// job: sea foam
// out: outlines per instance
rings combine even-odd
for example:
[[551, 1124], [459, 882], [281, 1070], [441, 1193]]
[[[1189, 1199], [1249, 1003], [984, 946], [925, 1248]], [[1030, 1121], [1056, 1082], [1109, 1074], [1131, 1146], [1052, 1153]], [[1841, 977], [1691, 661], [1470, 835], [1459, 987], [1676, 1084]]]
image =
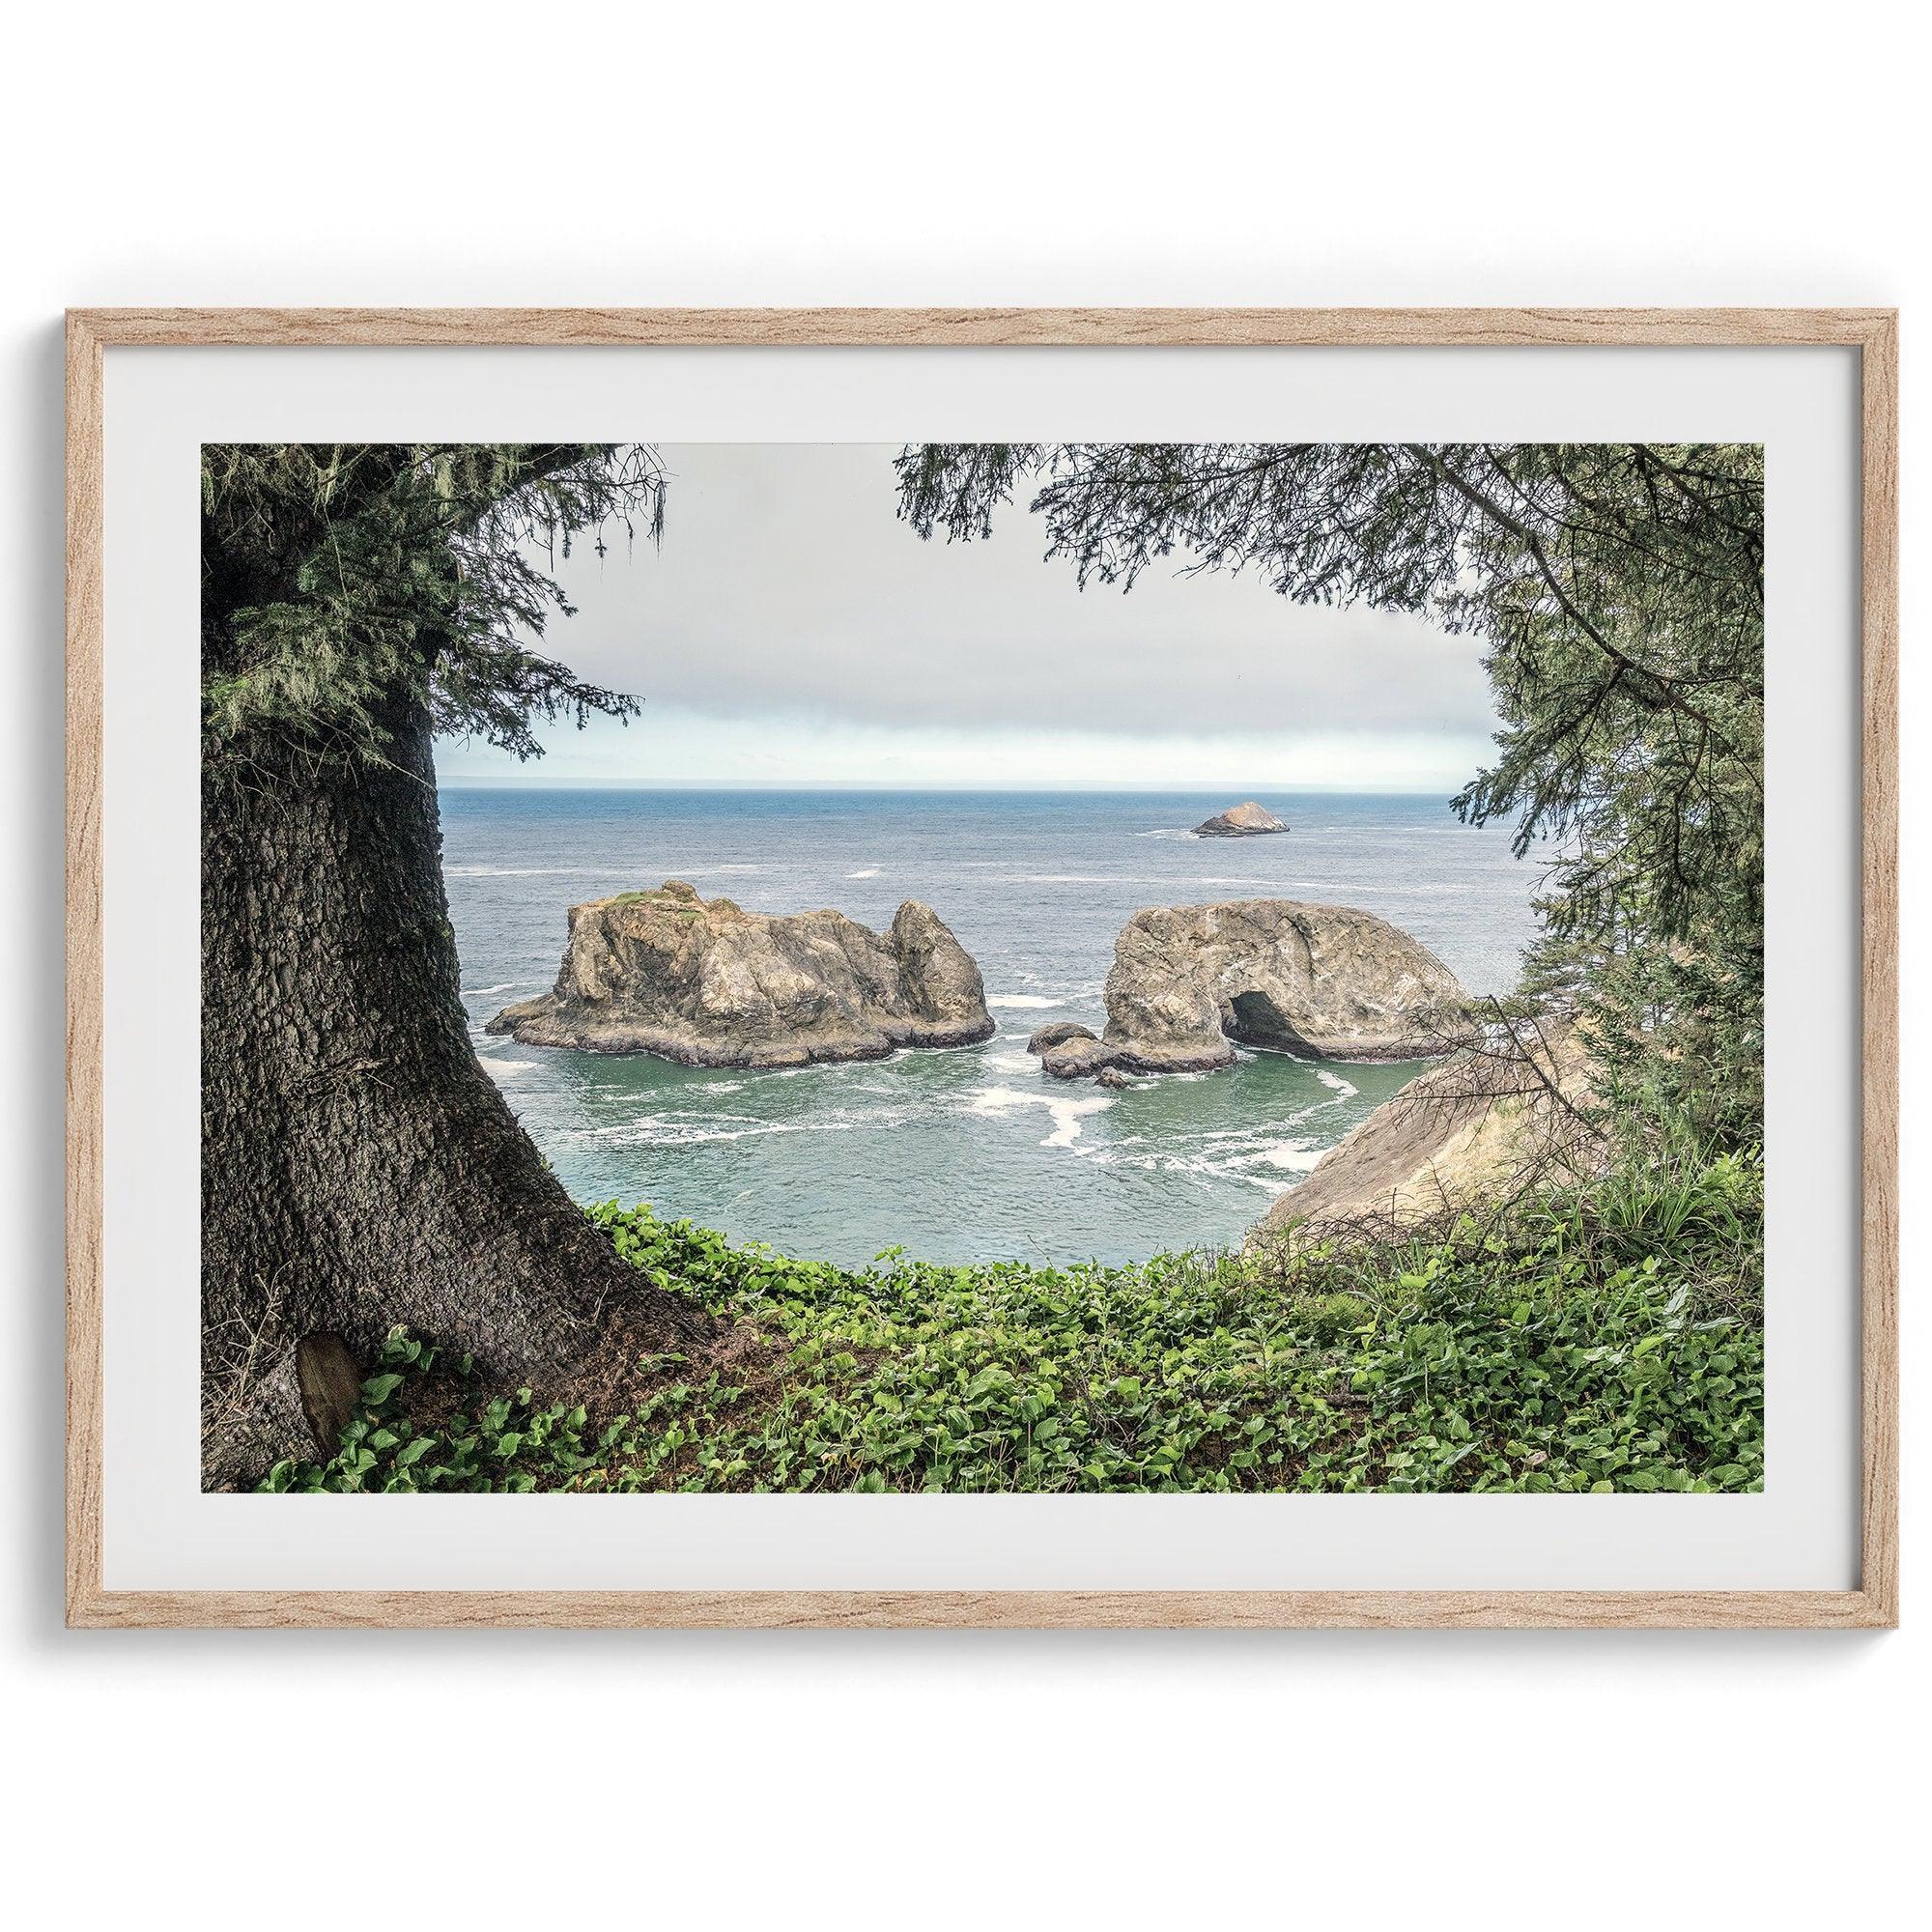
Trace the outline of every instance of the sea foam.
[[968, 1102], [969, 1111], [997, 1118], [1028, 1106], [1045, 1107], [1054, 1123], [1054, 1132], [1038, 1143], [1043, 1147], [1073, 1147], [1083, 1131], [1084, 1120], [1114, 1105], [1109, 1095], [1077, 1098], [1054, 1094], [996, 1088], [977, 1092]]

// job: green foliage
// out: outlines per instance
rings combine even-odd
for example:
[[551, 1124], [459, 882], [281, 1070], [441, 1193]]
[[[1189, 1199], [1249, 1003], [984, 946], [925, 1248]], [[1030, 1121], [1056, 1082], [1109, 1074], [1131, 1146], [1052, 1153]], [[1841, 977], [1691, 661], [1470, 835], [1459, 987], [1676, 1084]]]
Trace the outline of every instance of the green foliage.
[[[399, 1329], [391, 1333], [382, 1352], [385, 1370], [362, 1383], [360, 1410], [343, 1431], [334, 1458], [326, 1465], [284, 1461], [273, 1465], [261, 1487], [267, 1492], [399, 1492], [433, 1491], [526, 1492], [563, 1486], [592, 1463], [584, 1450], [585, 1409], [580, 1406], [537, 1406], [529, 1388], [489, 1397], [477, 1391], [473, 1403], [420, 1428], [409, 1420], [406, 1393], [417, 1387], [437, 1370], [437, 1351]], [[443, 1378], [468, 1394], [475, 1389], [474, 1365], [466, 1355]]]
[[664, 474], [650, 451], [596, 444], [265, 445], [205, 445], [202, 456], [203, 668], [204, 760], [215, 771], [245, 772], [269, 738], [319, 759], [380, 759], [401, 717], [420, 706], [440, 732], [478, 735], [526, 757], [541, 750], [530, 726], [535, 719], [635, 712], [635, 700], [585, 683], [530, 647], [552, 613], [570, 609], [544, 564], [587, 530], [599, 545], [610, 523], [662, 529]]
[[[531, 1491], [1745, 1491], [1762, 1486], [1761, 1171], [1754, 1158], [1730, 1155], [1632, 1171], [1526, 1204], [1493, 1227], [1465, 1223], [1434, 1237], [1267, 1258], [1170, 1255], [1129, 1267], [939, 1266], [889, 1252], [862, 1271], [730, 1245], [718, 1234], [607, 1204], [593, 1215], [640, 1272], [755, 1330], [764, 1350], [702, 1372], [663, 1357], [646, 1395], [609, 1419], [523, 1390], [488, 1399], [400, 1333], [331, 1463], [276, 1465], [269, 1489]], [[455, 1410], [439, 1422], [412, 1422], [439, 1385]]]

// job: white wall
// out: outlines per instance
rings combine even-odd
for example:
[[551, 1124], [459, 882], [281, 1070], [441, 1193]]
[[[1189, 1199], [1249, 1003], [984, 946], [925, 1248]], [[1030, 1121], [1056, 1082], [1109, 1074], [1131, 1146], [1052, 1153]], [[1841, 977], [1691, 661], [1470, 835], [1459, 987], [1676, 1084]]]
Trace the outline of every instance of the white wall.
[[[1919, 109], [1902, 8], [1670, 5], [1341, 8], [1017, 5], [546, 10], [526, 5], [35, 8], [10, 21], [0, 582], [16, 690], [4, 902], [24, 912], [0, 965], [22, 1099], [0, 1169], [22, 1258], [4, 1310], [5, 1674], [14, 1880], [68, 1886], [102, 1924], [172, 1897], [208, 1926], [368, 1922], [457, 1910], [744, 1924], [758, 1917], [1140, 1923], [1257, 1912], [1364, 1924], [1776, 1925], [1845, 1912], [1892, 1923], [1871, 1888], [1907, 1872], [1909, 1768], [1923, 1767], [1930, 1641], [1920, 1626], [1893, 1635], [879, 1636], [66, 1634], [59, 1626], [59, 776], [61, 307], [110, 302], [1886, 302], [1917, 310], [1928, 295]], [[1925, 531], [1915, 463], [1924, 412], [1907, 368], [1907, 559]], [[1908, 1428], [1908, 1551], [1926, 1531], [1923, 1433]], [[1924, 930], [1923, 865], [1912, 864], [1908, 978]], [[1908, 1011], [1908, 1094], [1925, 1082], [1925, 1028]], [[1923, 1216], [1908, 1225], [1907, 1303], [1924, 1281]], [[1924, 1106], [1911, 1103], [1906, 1161], [1924, 1164]]]

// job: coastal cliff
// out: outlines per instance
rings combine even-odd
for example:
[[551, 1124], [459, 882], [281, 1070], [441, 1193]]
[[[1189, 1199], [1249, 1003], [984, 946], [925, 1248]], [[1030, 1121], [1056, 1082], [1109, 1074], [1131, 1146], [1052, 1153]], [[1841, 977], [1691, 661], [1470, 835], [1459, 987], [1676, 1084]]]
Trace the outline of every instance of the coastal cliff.
[[1529, 1026], [1516, 1037], [1460, 1053], [1425, 1073], [1369, 1116], [1317, 1164], [1307, 1179], [1279, 1197], [1250, 1238], [1264, 1242], [1293, 1232], [1317, 1237], [1356, 1229], [1380, 1234], [1491, 1207], [1533, 1181], [1572, 1179], [1601, 1171], [1608, 1154], [1593, 1107], [1592, 1065], [1574, 1028]]
[[505, 1008], [487, 1027], [529, 1044], [615, 1053], [644, 1052], [695, 1065], [774, 1067], [880, 1058], [898, 1046], [946, 1047], [980, 1041], [994, 1033], [979, 969], [930, 906], [907, 900], [882, 935], [831, 909], [789, 915], [750, 914], [725, 897], [707, 902], [686, 882], [671, 880], [656, 891], [626, 894], [570, 908], [568, 945], [552, 993]]

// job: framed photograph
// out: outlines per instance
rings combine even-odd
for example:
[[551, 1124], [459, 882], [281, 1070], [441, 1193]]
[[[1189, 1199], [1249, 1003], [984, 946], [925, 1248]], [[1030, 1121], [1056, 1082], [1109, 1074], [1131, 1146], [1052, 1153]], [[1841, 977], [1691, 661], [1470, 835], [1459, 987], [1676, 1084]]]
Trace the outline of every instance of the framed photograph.
[[1887, 310], [1595, 311], [85, 311], [69, 316], [69, 1604], [72, 1625], [1820, 1626], [1896, 1622], [1895, 317]]

